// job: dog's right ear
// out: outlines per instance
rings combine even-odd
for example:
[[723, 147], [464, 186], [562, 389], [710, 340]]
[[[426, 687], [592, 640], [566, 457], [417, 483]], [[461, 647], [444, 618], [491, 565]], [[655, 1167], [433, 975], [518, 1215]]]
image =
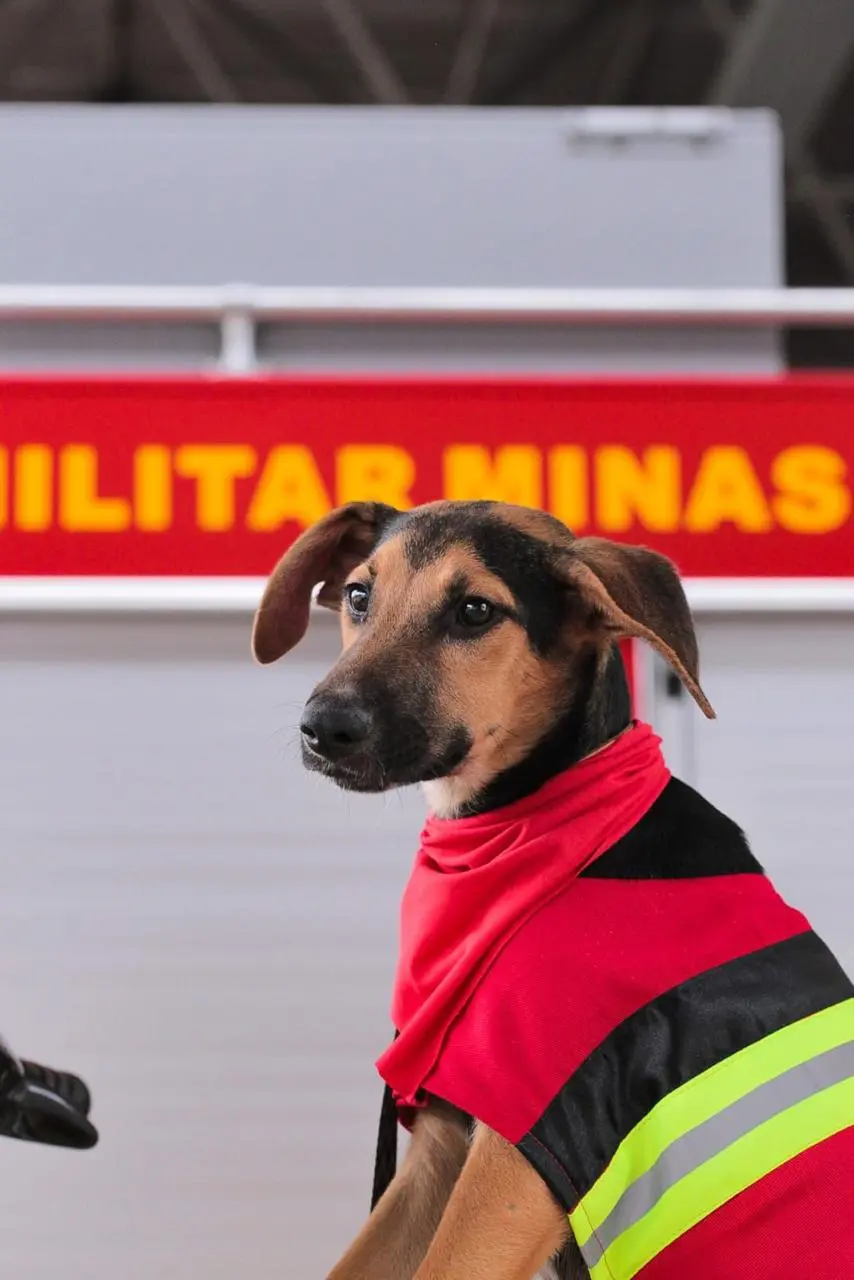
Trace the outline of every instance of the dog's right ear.
[[596, 631], [610, 639], [638, 637], [652, 645], [674, 670], [706, 716], [712, 720], [716, 714], [699, 684], [699, 654], [692, 616], [676, 567], [662, 555], [643, 547], [623, 544], [591, 536], [571, 540], [562, 562], [564, 580], [575, 589], [591, 611], [591, 624]]
[[264, 664], [274, 662], [289, 651], [301, 640], [307, 630], [313, 589], [319, 584], [318, 603], [329, 608], [340, 609], [342, 587], [350, 571], [370, 554], [386, 526], [400, 513], [396, 509], [381, 503], [351, 503], [333, 511], [303, 533], [285, 553], [271, 574], [255, 615], [252, 637], [252, 649], [257, 662]]

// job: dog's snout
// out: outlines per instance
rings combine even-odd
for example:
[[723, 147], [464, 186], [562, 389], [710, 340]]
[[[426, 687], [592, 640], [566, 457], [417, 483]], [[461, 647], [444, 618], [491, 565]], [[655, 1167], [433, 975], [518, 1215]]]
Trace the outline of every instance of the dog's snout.
[[327, 698], [316, 698], [306, 706], [300, 725], [300, 731], [304, 742], [311, 751], [329, 761], [339, 760], [361, 749], [370, 737], [373, 730], [373, 716], [365, 707], [349, 701]]

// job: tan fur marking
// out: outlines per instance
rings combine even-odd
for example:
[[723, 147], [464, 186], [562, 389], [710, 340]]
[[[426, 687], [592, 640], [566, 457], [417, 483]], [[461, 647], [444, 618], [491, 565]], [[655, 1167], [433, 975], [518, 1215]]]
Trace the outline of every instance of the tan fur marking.
[[[566, 686], [567, 656], [561, 652], [549, 663], [534, 655], [523, 627], [509, 619], [474, 644], [448, 645], [436, 651], [440, 673], [436, 705], [445, 723], [463, 722], [475, 741], [469, 756], [454, 776], [424, 785], [429, 804], [439, 816], [451, 816], [498, 773], [525, 758], [552, 720], [557, 696]], [[471, 550], [463, 545], [451, 546], [439, 561], [415, 572], [405, 558], [403, 537], [394, 537], [371, 558], [376, 569], [371, 634], [362, 636], [362, 627], [342, 613], [342, 638], [345, 651], [363, 637], [345, 672], [355, 679], [358, 670], [395, 645], [408, 644], [408, 637], [437, 606], [451, 582], [463, 577], [469, 592], [513, 610], [515, 602], [505, 583], [487, 570]], [[360, 565], [350, 574], [349, 581], [366, 581], [367, 565]]]
[[[467, 759], [452, 777], [424, 784], [432, 810], [440, 816], [450, 816], [487, 785], [496, 774], [518, 763], [529, 753], [553, 720], [557, 700], [566, 691], [567, 657], [563, 649], [547, 662], [533, 652], [523, 626], [511, 620], [489, 632], [475, 645], [447, 646], [439, 655], [440, 676], [437, 701], [443, 719], [463, 722], [475, 740]], [[442, 563], [465, 575], [472, 585], [472, 592], [514, 608], [513, 596], [501, 580], [487, 571], [473, 553], [464, 548], [454, 548]]]
[[[442, 600], [449, 585], [458, 577], [464, 577], [470, 594], [485, 596], [499, 604], [513, 609], [513, 597], [501, 580], [488, 572], [477, 558], [463, 546], [452, 546], [439, 562], [420, 570], [414, 571], [405, 557], [403, 536], [397, 536], [381, 547], [371, 559], [375, 572], [371, 627], [373, 633], [382, 633], [382, 649], [387, 650], [395, 641], [417, 629]], [[355, 623], [342, 610], [342, 637], [346, 646], [362, 634], [362, 626]], [[348, 577], [348, 582], [366, 581], [369, 577], [366, 563], [356, 567]]]
[[484, 1126], [479, 1126], [468, 1157], [424, 1261], [415, 1274], [415, 1280], [530, 1280], [567, 1241], [570, 1233], [567, 1218], [539, 1175], [515, 1147]]
[[541, 510], [528, 508], [513, 504], [500, 503], [495, 505], [494, 516], [503, 520], [523, 533], [544, 543], [554, 545], [557, 550], [565, 550], [575, 540], [572, 531], [555, 517]]
[[412, 1280], [430, 1245], [466, 1159], [468, 1139], [460, 1113], [441, 1102], [433, 1101], [417, 1117], [405, 1159], [397, 1175], [350, 1247], [328, 1276], [328, 1280]]
[[528, 755], [554, 718], [555, 705], [566, 684], [566, 661], [559, 656], [548, 663], [533, 653], [523, 627], [508, 622], [483, 637], [476, 646], [449, 647], [440, 655], [439, 710], [448, 718], [456, 718], [466, 725], [474, 740], [469, 756], [453, 777], [426, 784], [425, 790], [432, 808], [440, 816], [450, 816], [487, 785], [496, 774], [511, 767]]

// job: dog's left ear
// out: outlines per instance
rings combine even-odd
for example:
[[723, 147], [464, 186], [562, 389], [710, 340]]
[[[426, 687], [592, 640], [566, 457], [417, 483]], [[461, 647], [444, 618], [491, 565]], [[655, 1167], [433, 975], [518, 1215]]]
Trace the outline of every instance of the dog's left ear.
[[318, 584], [322, 584], [316, 600], [325, 607], [339, 610], [341, 603], [341, 589], [348, 574], [371, 553], [385, 527], [400, 512], [382, 503], [350, 503], [334, 510], [302, 534], [285, 553], [271, 574], [255, 616], [252, 637], [252, 649], [257, 662], [265, 664], [278, 660], [301, 640], [308, 627], [312, 593]]
[[594, 626], [612, 638], [641, 638], [651, 644], [671, 666], [707, 717], [715, 719], [715, 712], [699, 685], [699, 653], [691, 612], [677, 572], [673, 564], [663, 556], [646, 548], [615, 543], [603, 538], [574, 538], [561, 558], [561, 574], [591, 609]]

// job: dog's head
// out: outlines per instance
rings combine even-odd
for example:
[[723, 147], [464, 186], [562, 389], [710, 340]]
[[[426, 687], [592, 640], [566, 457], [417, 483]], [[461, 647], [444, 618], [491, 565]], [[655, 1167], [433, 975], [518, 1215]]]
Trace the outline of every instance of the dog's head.
[[697, 645], [689, 609], [674, 566], [658, 553], [597, 538], [575, 538], [563, 524], [541, 512], [493, 502], [438, 502], [404, 513], [377, 503], [354, 503], [332, 512], [294, 542], [272, 573], [254, 621], [253, 650], [260, 663], [274, 662], [294, 647], [306, 632], [313, 590], [320, 584], [318, 603], [342, 612], [343, 655], [309, 697], [301, 723], [303, 762], [348, 789], [375, 792], [419, 782], [426, 783], [434, 811], [447, 814], [471, 811], [494, 793], [497, 779], [517, 778], [516, 793], [525, 787], [526, 762], [540, 758], [539, 773], [554, 772], [621, 731], [629, 716], [625, 678], [615, 641], [622, 637], [643, 637], [663, 655], [708, 717], [714, 714], [699, 685]]

